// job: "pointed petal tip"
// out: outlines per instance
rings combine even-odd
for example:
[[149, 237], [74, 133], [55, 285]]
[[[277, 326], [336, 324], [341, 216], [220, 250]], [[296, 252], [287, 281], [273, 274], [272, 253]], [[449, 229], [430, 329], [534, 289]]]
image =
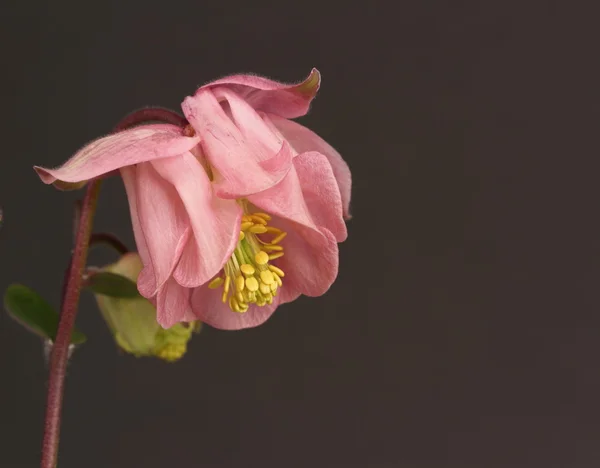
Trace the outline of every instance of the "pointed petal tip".
[[51, 174], [48, 170], [40, 166], [33, 166], [34, 171], [35, 171], [42, 181], [46, 184], [50, 184], [52, 183], [56, 180]]
[[321, 75], [317, 68], [312, 68], [311, 72], [305, 80], [297, 85], [296, 90], [301, 94], [312, 98], [316, 95], [320, 87], [321, 83]]
[[42, 167], [38, 166], [33, 166], [33, 168], [44, 184], [50, 185], [51, 184], [57, 189], [63, 191], [68, 191], [77, 190], [83, 187], [87, 184], [87, 180], [76, 182], [68, 182], [60, 180], [53, 176], [52, 171]]

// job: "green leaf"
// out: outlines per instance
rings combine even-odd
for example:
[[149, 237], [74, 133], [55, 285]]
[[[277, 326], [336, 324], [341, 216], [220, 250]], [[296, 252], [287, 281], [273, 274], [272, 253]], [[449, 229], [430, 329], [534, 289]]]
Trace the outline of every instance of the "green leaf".
[[107, 272], [98, 272], [90, 276], [86, 282], [85, 286], [90, 289], [96, 294], [119, 298], [133, 298], [140, 297], [136, 283], [124, 276], [115, 273]]
[[[12, 284], [6, 290], [4, 296], [4, 307], [11, 317], [28, 329], [34, 333], [44, 338], [54, 341], [57, 333], [59, 318], [58, 314], [44, 299], [31, 289], [21, 284]], [[80, 344], [86, 341], [86, 336], [78, 330], [74, 330], [71, 337], [71, 343], [76, 344]]]

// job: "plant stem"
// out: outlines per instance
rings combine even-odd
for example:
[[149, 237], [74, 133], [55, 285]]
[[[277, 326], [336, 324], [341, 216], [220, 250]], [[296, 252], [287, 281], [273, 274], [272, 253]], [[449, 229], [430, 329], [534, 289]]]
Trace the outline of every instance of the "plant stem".
[[47, 402], [41, 464], [41, 468], [54, 468], [57, 461], [61, 414], [65, 378], [69, 351], [70, 340], [78, 309], [78, 305], [82, 283], [81, 273], [86, 264], [93, 219], [100, 187], [100, 180], [94, 180], [89, 182], [83, 202], [76, 241], [68, 276], [66, 290], [62, 306], [59, 324], [50, 359], [50, 367], [47, 397]]
[[135, 111], [124, 117], [115, 129], [115, 131], [121, 131], [126, 129], [143, 123], [147, 123], [153, 121], [158, 121], [168, 123], [179, 126], [183, 128], [188, 124], [187, 120], [182, 116], [168, 109], [156, 107], [148, 107]]
[[[78, 306], [90, 242], [93, 220], [101, 181], [97, 179], [88, 182], [87, 189], [78, 218], [75, 240], [75, 245], [68, 271], [64, 291], [60, 319], [50, 358], [47, 397], [47, 402], [42, 449], [41, 468], [55, 468], [57, 464], [60, 433], [61, 414], [66, 373], [69, 356], [70, 339], [78, 310]], [[114, 131], [118, 132], [149, 121], [161, 121], [184, 127], [189, 123], [180, 115], [167, 109], [159, 108], [144, 108], [127, 116], [116, 126]]]
[[123, 255], [129, 252], [129, 250], [125, 244], [119, 239], [115, 235], [108, 233], [93, 233], [90, 238], [89, 244], [91, 248], [94, 245], [101, 244], [105, 244], [113, 248], [119, 253]]

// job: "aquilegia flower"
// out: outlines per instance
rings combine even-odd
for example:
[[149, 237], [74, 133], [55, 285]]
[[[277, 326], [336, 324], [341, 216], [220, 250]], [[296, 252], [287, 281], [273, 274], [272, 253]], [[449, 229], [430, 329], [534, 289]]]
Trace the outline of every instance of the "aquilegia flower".
[[156, 304], [158, 323], [167, 328], [178, 322], [199, 320], [220, 329], [238, 329], [256, 326], [264, 322], [279, 305], [296, 299], [299, 295], [318, 296], [326, 292], [336, 278], [338, 270], [338, 242], [345, 241], [351, 182], [350, 171], [340, 155], [315, 133], [289, 119], [304, 115], [319, 87], [321, 75], [314, 69], [305, 81], [296, 85], [287, 85], [251, 75], [235, 75], [209, 83], [184, 100], [182, 107], [189, 124], [185, 129], [166, 124], [144, 125], [99, 139], [84, 147], [62, 166], [53, 170], [35, 167], [44, 183], [75, 183], [95, 178], [119, 169], [127, 191], [136, 242], [144, 267], [138, 279], [139, 292]]

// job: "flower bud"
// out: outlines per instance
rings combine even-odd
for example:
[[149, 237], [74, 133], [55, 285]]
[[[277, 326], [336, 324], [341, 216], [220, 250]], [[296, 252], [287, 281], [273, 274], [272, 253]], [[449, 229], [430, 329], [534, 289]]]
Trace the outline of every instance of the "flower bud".
[[[168, 329], [163, 329], [158, 323], [156, 317], [156, 310], [153, 304], [142, 296], [131, 298], [112, 297], [95, 293], [96, 299], [101, 312], [113, 334], [116, 342], [120, 349], [137, 357], [148, 356], [154, 356], [169, 362], [173, 362], [179, 359], [185, 354], [188, 342], [194, 331], [199, 331], [202, 322], [179, 323]], [[137, 253], [128, 253], [121, 257], [118, 262], [104, 267], [101, 271], [114, 273], [126, 277], [135, 283], [143, 267], [140, 257]]]

